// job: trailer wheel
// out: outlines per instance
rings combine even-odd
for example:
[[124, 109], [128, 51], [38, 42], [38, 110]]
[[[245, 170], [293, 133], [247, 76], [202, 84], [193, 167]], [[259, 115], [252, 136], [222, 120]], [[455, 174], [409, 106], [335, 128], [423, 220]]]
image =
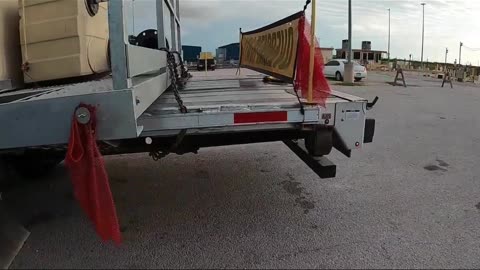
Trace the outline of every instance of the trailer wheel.
[[333, 147], [333, 130], [322, 127], [316, 127], [313, 131], [308, 134], [305, 139], [305, 146], [311, 156], [322, 156], [330, 154]]

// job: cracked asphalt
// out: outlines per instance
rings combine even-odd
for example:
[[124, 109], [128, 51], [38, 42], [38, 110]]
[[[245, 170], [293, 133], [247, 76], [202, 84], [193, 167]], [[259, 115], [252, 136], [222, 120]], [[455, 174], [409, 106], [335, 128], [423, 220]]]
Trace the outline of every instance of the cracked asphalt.
[[3, 194], [3, 200], [31, 232], [31, 236], [13, 263], [12, 268], [480, 268], [480, 88], [471, 84], [454, 84], [454, 89], [440, 87], [441, 81], [407, 74], [408, 88], [394, 87], [385, 82], [393, 80], [392, 73], [371, 73], [367, 85], [352, 87], [339, 86], [332, 82], [334, 89], [371, 99], [379, 95], [380, 101], [368, 115], [377, 119], [375, 142], [354, 153], [351, 160], [334, 151], [330, 157], [338, 166], [337, 178], [321, 180], [282, 143], [272, 143], [203, 149], [197, 155], [171, 156], [156, 163], [145, 154], [122, 155], [105, 158], [121, 224], [124, 242], [120, 247], [100, 242], [72, 197], [70, 184], [64, 167], [60, 166], [51, 177], [30, 184], [24, 183]]

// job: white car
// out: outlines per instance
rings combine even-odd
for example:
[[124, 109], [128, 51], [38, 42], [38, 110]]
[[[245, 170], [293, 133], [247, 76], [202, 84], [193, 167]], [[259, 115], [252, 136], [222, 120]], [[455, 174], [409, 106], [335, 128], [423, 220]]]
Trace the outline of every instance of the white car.
[[[345, 59], [334, 59], [325, 64], [325, 67], [324, 72], [326, 77], [334, 78], [339, 81], [342, 81], [344, 77], [345, 64], [349, 62]], [[365, 67], [361, 65], [356, 62], [352, 62], [354, 63], [354, 78], [357, 82], [367, 77], [367, 71]]]

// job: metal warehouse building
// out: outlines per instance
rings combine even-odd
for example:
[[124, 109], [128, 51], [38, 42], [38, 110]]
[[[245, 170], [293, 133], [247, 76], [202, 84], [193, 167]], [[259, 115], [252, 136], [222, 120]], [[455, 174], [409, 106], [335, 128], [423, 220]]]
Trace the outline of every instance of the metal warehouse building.
[[218, 48], [216, 52], [217, 62], [222, 63], [225, 61], [235, 60], [237, 61], [239, 60], [240, 52], [240, 47], [239, 43], [230, 43], [232, 44], [225, 45]]
[[199, 57], [202, 50], [202, 47], [198, 46], [194, 46], [184, 45], [182, 47], [183, 56], [183, 60], [189, 62], [196, 62]]

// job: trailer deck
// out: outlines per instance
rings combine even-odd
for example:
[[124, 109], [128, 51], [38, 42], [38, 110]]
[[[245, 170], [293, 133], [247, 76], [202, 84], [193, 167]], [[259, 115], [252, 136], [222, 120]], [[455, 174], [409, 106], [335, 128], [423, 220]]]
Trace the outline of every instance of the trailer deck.
[[[265, 129], [267, 124], [272, 128], [291, 127], [295, 124], [320, 123], [323, 114], [335, 114], [335, 104], [355, 101], [362, 102], [366, 100], [354, 97], [346, 96], [336, 92], [328, 98], [326, 108], [318, 106], [304, 105], [305, 115], [301, 113], [299, 100], [294, 93], [292, 85], [284, 84], [269, 84], [262, 81], [263, 75], [259, 75], [240, 78], [222, 76], [218, 79], [213, 75], [191, 81], [181, 93], [184, 103], [189, 110], [189, 114], [181, 114], [172, 92], [168, 92], [164, 94], [154, 102], [140, 118], [139, 122], [144, 126], [142, 136], [150, 136], [173, 133], [180, 129], [197, 129], [208, 128], [205, 130], [196, 132], [212, 132], [212, 128], [217, 128], [216, 131]], [[328, 117], [329, 121], [322, 123], [332, 127], [335, 123], [334, 119]], [[249, 120], [241, 120], [242, 115], [250, 115]], [[265, 112], [270, 112], [269, 116], [261, 115]]]
[[[157, 99], [136, 119], [132, 118], [135, 108], [131, 104], [131, 96], [135, 89], [113, 90], [111, 77], [98, 80], [74, 84], [60, 85], [0, 94], [0, 119], [5, 129], [0, 135], [0, 149], [7, 149], [33, 146], [67, 144], [70, 125], [76, 107], [82, 102], [97, 105], [99, 114], [98, 118], [99, 140], [117, 140], [151, 136], [168, 136], [177, 134], [181, 130], [186, 129], [188, 133], [208, 133], [286, 129], [297, 129], [299, 124], [322, 124], [328, 126], [337, 126], [336, 108], [344, 107], [361, 114], [350, 114], [356, 119], [364, 115], [367, 100], [334, 91], [327, 100], [326, 107], [314, 105], [304, 105], [305, 115], [300, 111], [301, 106], [293, 91], [292, 85], [263, 83], [263, 74], [242, 71], [244, 75], [236, 77], [234, 69], [211, 72], [206, 76], [202, 73], [197, 73], [179, 93], [189, 111], [185, 114], [180, 112], [172, 91], [168, 90]], [[363, 135], [363, 130], [355, 133]], [[355, 142], [362, 141], [358, 137]], [[357, 128], [363, 129], [363, 124]]]

